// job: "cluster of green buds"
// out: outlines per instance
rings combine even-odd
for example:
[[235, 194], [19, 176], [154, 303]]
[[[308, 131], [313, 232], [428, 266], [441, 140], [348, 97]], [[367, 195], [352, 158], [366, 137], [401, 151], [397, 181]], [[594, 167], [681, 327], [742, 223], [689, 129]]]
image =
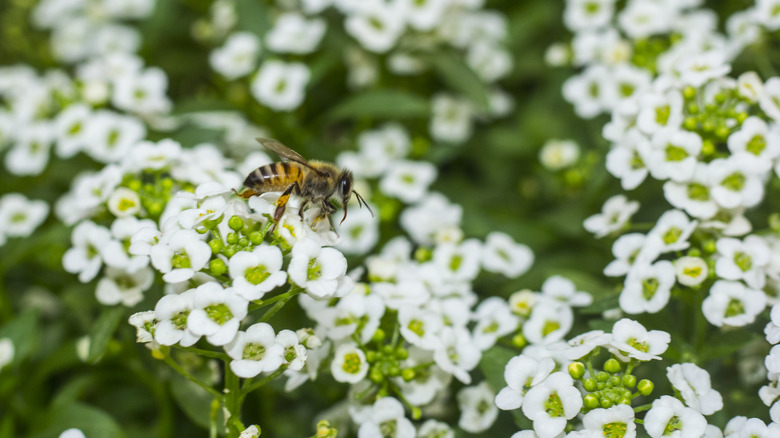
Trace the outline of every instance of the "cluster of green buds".
[[140, 205], [146, 213], [148, 217], [157, 221], [160, 217], [169, 201], [174, 194], [180, 190], [194, 192], [194, 188], [189, 182], [183, 185], [175, 181], [163, 171], [144, 171], [140, 174], [126, 174], [123, 179], [121, 186], [125, 187], [137, 194]]
[[[225, 219], [221, 216], [203, 222], [201, 227], [196, 230], [202, 234], [211, 232], [211, 236], [207, 242], [211, 249], [213, 254], [223, 254], [228, 260], [239, 251], [250, 251], [255, 247], [262, 244], [274, 222], [270, 220], [265, 222], [250, 220], [234, 215], [228, 219], [228, 226], [231, 231], [223, 238], [218, 226]], [[223, 259], [216, 257], [209, 262], [209, 269], [213, 275], [218, 276], [225, 274], [228, 268]]]
[[677, 34], [671, 34], [669, 35], [656, 35], [645, 38], [634, 40], [631, 55], [631, 63], [654, 74], [657, 74], [657, 60], [659, 56], [665, 53], [676, 43], [682, 39], [681, 35]]
[[586, 370], [586, 365], [581, 362], [574, 362], [569, 365], [568, 370], [571, 377], [582, 382], [582, 386], [587, 393], [583, 399], [584, 403], [583, 407], [586, 412], [598, 408], [608, 408], [620, 404], [631, 405], [632, 400], [637, 397], [650, 395], [654, 389], [654, 385], [650, 380], [644, 379], [637, 383], [637, 378], [631, 372], [631, 363], [624, 371], [620, 362], [614, 358], [610, 358], [604, 364], [602, 370], [596, 371], [589, 362], [587, 367], [590, 377], [585, 378]]
[[704, 92], [692, 86], [687, 86], [681, 91], [684, 99], [682, 127], [686, 130], [698, 133], [702, 138], [702, 154], [705, 158], [715, 158], [727, 155], [726, 142], [731, 133], [740, 129], [741, 125], [749, 116], [747, 104], [751, 103], [739, 93], [737, 89], [724, 87], [710, 98], [705, 100]]

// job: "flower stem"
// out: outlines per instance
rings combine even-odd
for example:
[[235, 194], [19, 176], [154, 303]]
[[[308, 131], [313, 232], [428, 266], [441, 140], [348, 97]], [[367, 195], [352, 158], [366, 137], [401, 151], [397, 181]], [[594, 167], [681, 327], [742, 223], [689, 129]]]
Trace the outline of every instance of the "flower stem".
[[207, 357], [223, 360], [231, 360], [229, 356], [225, 353], [208, 350], [191, 347], [183, 347], [176, 345], [174, 345], [175, 348], [202, 356]]
[[283, 366], [278, 369], [272, 373], [260, 380], [250, 384], [246, 384], [241, 388], [239, 398], [242, 402], [246, 395], [263, 386], [272, 380], [280, 376], [287, 368], [284, 364]]
[[210, 394], [217, 400], [221, 402], [224, 401], [223, 395], [218, 392], [218, 391], [197, 378], [188, 372], [176, 362], [172, 358], [168, 353], [168, 351], [161, 350], [162, 355], [165, 362], [167, 364], [186, 379], [196, 384], [205, 390]]
[[238, 437], [243, 430], [245, 429], [240, 419], [240, 411], [241, 409], [239, 383], [239, 377], [230, 369], [229, 362], [225, 360], [225, 401], [224, 405], [228, 416], [227, 421], [228, 437]]
[[270, 303], [275, 303], [274, 306], [267, 310], [261, 318], [259, 322], [266, 322], [288, 302], [292, 298], [296, 295], [303, 291], [303, 288], [296, 286], [291, 286], [291, 288], [286, 292], [276, 296], [264, 302], [263, 305], [266, 305]]

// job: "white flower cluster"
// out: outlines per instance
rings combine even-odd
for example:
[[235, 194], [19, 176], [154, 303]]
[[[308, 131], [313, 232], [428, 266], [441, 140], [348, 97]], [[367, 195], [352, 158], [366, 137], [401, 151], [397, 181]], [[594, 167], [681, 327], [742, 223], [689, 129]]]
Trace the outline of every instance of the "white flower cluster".
[[275, 111], [293, 111], [300, 107], [306, 96], [306, 89], [312, 78], [311, 65], [300, 61], [301, 57], [315, 53], [325, 37], [329, 26], [325, 18], [331, 6], [344, 16], [343, 23], [347, 33], [358, 42], [359, 47], [353, 45], [346, 47], [344, 60], [348, 70], [348, 82], [352, 87], [363, 88], [376, 85], [380, 76], [379, 60], [384, 58], [390, 73], [400, 76], [413, 76], [437, 68], [428, 56], [445, 47], [454, 51], [473, 72], [476, 80], [481, 80], [490, 91], [485, 102], [475, 102], [470, 98], [452, 93], [440, 92], [431, 97], [432, 116], [429, 133], [436, 140], [451, 143], [461, 143], [469, 138], [477, 117], [502, 117], [512, 108], [511, 98], [494, 83], [510, 74], [512, 67], [512, 56], [502, 44], [507, 35], [506, 18], [498, 12], [484, 10], [482, 1], [429, 0], [424, 2], [408, 0], [384, 0], [356, 1], [302, 1], [298, 8], [290, 7], [280, 9], [274, 16], [274, 24], [261, 35], [241, 30], [229, 31], [237, 23], [235, 7], [231, 2], [218, 2], [229, 18], [209, 25], [225, 32], [220, 45], [211, 52], [209, 60], [212, 69], [229, 81], [247, 79], [251, 94], [258, 103]]
[[138, 29], [127, 24], [127, 20], [141, 20], [148, 17], [154, 9], [156, 0], [42, 0], [35, 8], [32, 17], [33, 24], [40, 29], [51, 30], [50, 44], [54, 57], [65, 63], [74, 63], [94, 57], [117, 53], [135, 53], [141, 45], [141, 36]]
[[32, 234], [46, 219], [49, 213], [49, 207], [46, 202], [38, 200], [30, 200], [20, 193], [9, 193], [0, 197], [0, 246], [4, 245], [9, 237], [26, 237]]
[[616, 0], [567, 0], [563, 23], [574, 33], [570, 46], [554, 45], [548, 53], [548, 60], [555, 64], [570, 63], [584, 70], [568, 80], [564, 86], [564, 97], [573, 104], [578, 115], [586, 119], [632, 105], [631, 101], [637, 93], [648, 86], [655, 74], [678, 77], [684, 82], [698, 87], [711, 75], [727, 73], [731, 67], [727, 64], [746, 46], [759, 40], [761, 26], [771, 31], [777, 27], [769, 21], [772, 0], [760, 2], [753, 8], [733, 14], [726, 21], [727, 35], [718, 31], [718, 18], [712, 10], [700, 8], [702, 1], [629, 0], [620, 11], [616, 11]]
[[[775, 305], [771, 308], [770, 317], [770, 321], [766, 326], [764, 331], [767, 341], [772, 347], [766, 357], [764, 362], [767, 372], [768, 384], [762, 387], [759, 391], [759, 396], [764, 404], [770, 408], [769, 412], [772, 422], [770, 425], [776, 433], [780, 430], [780, 389], [777, 382], [780, 381], [780, 347], [776, 344], [780, 343], [780, 305]], [[757, 422], [753, 427], [760, 427]], [[748, 420], [755, 423], [756, 419]], [[740, 420], [741, 424], [745, 420]], [[739, 422], [736, 426], [740, 426]]]
[[156, 67], [144, 68], [142, 60], [135, 55], [116, 52], [80, 64], [74, 79], [59, 71], [52, 71], [42, 76], [37, 75], [33, 69], [23, 66], [0, 68], [0, 101], [5, 104], [0, 113], [0, 149], [8, 148], [4, 158], [5, 167], [11, 174], [22, 176], [41, 174], [49, 164], [52, 148], [59, 158], [69, 158], [81, 152], [101, 163], [113, 163], [125, 158], [132, 147], [146, 136], [147, 129], [143, 119], [153, 121], [169, 111], [171, 105], [166, 95], [167, 79], [164, 73]]

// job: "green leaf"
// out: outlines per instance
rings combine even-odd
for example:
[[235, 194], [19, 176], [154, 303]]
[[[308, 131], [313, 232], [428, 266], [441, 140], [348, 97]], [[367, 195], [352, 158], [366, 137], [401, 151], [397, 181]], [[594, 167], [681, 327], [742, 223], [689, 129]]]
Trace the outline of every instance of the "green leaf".
[[482, 108], [487, 108], [489, 104], [488, 99], [488, 92], [483, 81], [469, 66], [464, 63], [462, 56], [457, 56], [454, 52], [445, 51], [430, 54], [429, 59], [433, 65], [437, 73], [446, 84], [462, 94], [475, 104]]
[[31, 435], [30, 438], [56, 438], [64, 431], [71, 428], [79, 428], [87, 437], [118, 438], [125, 437], [122, 429], [116, 421], [106, 412], [98, 408], [77, 402], [70, 402], [54, 405], [49, 412], [40, 414], [39, 421], [40, 431]]
[[345, 99], [328, 112], [326, 117], [333, 120], [355, 118], [417, 118], [429, 116], [430, 110], [428, 100], [419, 95], [401, 90], [379, 89], [359, 93]]
[[713, 332], [713, 334], [707, 342], [705, 342], [699, 357], [700, 362], [712, 359], [722, 359], [734, 353], [762, 337], [758, 334], [747, 330], [737, 329], [737, 330], [721, 332]]
[[245, 31], [253, 33], [262, 39], [267, 31], [271, 25], [268, 8], [263, 2], [255, 0], [238, 0], [235, 4], [238, 21], [237, 26], [239, 30]]
[[[198, 385], [176, 374], [171, 378], [171, 392], [175, 401], [178, 405], [193, 422], [202, 427], [207, 429], [210, 427], [211, 405], [214, 399], [211, 395]], [[219, 417], [216, 424], [224, 424], [224, 417], [220, 409]]]
[[9, 338], [12, 342], [14, 346], [14, 357], [13, 362], [18, 363], [30, 356], [38, 345], [39, 339], [39, 331], [37, 325], [38, 316], [36, 312], [28, 310], [0, 328], [0, 338]]
[[218, 111], [236, 111], [236, 108], [223, 99], [204, 97], [194, 97], [196, 98], [184, 99], [179, 102], [177, 102], [172, 111], [172, 115], [182, 115], [192, 113]]
[[105, 352], [109, 342], [116, 330], [120, 321], [125, 317], [125, 307], [118, 306], [109, 309], [102, 312], [100, 316], [93, 326], [90, 336], [90, 342], [88, 358], [88, 363], [96, 363]]
[[479, 365], [489, 384], [496, 392], [507, 385], [504, 376], [504, 369], [509, 360], [520, 354], [507, 348], [497, 345], [484, 352]]

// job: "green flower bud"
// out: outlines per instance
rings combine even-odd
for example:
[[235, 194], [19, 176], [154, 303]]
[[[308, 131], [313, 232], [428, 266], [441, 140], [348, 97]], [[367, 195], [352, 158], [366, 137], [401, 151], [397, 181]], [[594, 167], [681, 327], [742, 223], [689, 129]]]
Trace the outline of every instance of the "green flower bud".
[[584, 375], [585, 371], [585, 365], [581, 362], [574, 362], [568, 365], [568, 371], [570, 375], [573, 379], [577, 380], [581, 379]]
[[610, 377], [608, 373], [603, 371], [600, 371], [596, 373], [596, 380], [599, 382], [606, 382], [609, 378]]
[[401, 376], [404, 381], [408, 382], [412, 381], [416, 377], [416, 373], [413, 369], [409, 368], [406, 368], [401, 371]]
[[609, 385], [613, 387], [616, 387], [620, 385], [621, 384], [621, 380], [620, 376], [616, 375], [612, 375], [614, 376], [611, 376], [608, 382]]
[[376, 362], [379, 358], [379, 354], [375, 351], [374, 350], [370, 350], [365, 353], [367, 362], [372, 363]]
[[654, 389], [654, 385], [653, 382], [647, 379], [642, 379], [644, 380], [639, 381], [637, 388], [640, 394], [647, 396], [651, 394]]
[[597, 384], [596, 380], [592, 378], [588, 378], [583, 381], [583, 386], [586, 391], [591, 392], [595, 391], [597, 386]]
[[637, 380], [636, 376], [628, 374], [624, 375], [623, 376], [622, 381], [623, 385], [627, 388], [633, 388], [637, 385]]
[[380, 328], [378, 328], [374, 333], [371, 339], [374, 342], [378, 344], [382, 342], [386, 337], [385, 331]]
[[735, 118], [740, 125], [750, 116], [748, 114], [744, 112], [741, 112], [736, 114]]
[[407, 349], [400, 346], [396, 349], [395, 356], [395, 357], [399, 359], [400, 360], [404, 360], [408, 358], [409, 357], [409, 353]]
[[687, 117], [683, 122], [683, 127], [687, 130], [691, 131], [695, 131], [698, 126], [698, 123], [696, 119], [691, 117]]
[[693, 99], [696, 95], [696, 89], [692, 86], [688, 86], [683, 89], [683, 97], [688, 100]]
[[717, 93], [714, 97], [715, 101], [719, 104], [723, 104], [726, 101], [727, 97], [724, 93]]
[[208, 243], [213, 253], [218, 253], [224, 248], [224, 244], [221, 240], [217, 238], [212, 238]]
[[239, 249], [238, 249], [236, 245], [232, 245], [225, 247], [222, 251], [222, 252], [226, 257], [230, 258], [237, 253]]
[[228, 227], [234, 230], [237, 231], [241, 230], [244, 226], [244, 221], [241, 217], [234, 215], [228, 221]]
[[141, 181], [137, 179], [132, 179], [127, 183], [127, 187], [131, 190], [137, 192], [141, 190], [142, 186]]
[[518, 348], [522, 348], [527, 345], [527, 341], [525, 337], [521, 334], [519, 334], [519, 333], [512, 337], [512, 345]]
[[396, 377], [400, 375], [401, 374], [401, 370], [399, 366], [398, 365], [394, 365], [389, 368], [388, 375], [392, 377]]
[[613, 406], [614, 405], [613, 401], [605, 397], [604, 397], [600, 399], [599, 403], [601, 407], [607, 409]]
[[614, 358], [609, 358], [604, 364], [603, 369], [607, 372], [612, 374], [620, 372], [622, 368], [620, 362]]
[[730, 129], [728, 127], [724, 126], [718, 126], [715, 130], [715, 135], [719, 138], [724, 140], [728, 137], [730, 133]]
[[602, 390], [606, 389], [606, 383], [602, 382], [597, 382], [596, 386], [597, 390], [601, 391]]
[[231, 232], [227, 234], [226, 239], [227, 243], [231, 245], [234, 245], [238, 243], [238, 238], [239, 240], [238, 234], [234, 232]]
[[209, 264], [209, 268], [214, 275], [221, 275], [227, 272], [227, 266], [222, 259], [217, 258], [210, 261]]
[[392, 356], [394, 352], [394, 347], [391, 345], [384, 345], [382, 348], [382, 353], [386, 356]]
[[248, 238], [244, 237], [240, 237], [238, 241], [238, 245], [243, 248], [244, 247], [248, 246], [250, 242]]
[[262, 243], [263, 239], [263, 235], [258, 231], [253, 231], [249, 233], [249, 238], [250, 242], [254, 245], [258, 245]]
[[592, 394], [588, 394], [583, 398], [584, 406], [585, 408], [589, 410], [599, 407], [599, 399], [596, 395]]
[[369, 374], [369, 379], [373, 382], [377, 384], [381, 383], [384, 380], [384, 376], [379, 367], [375, 366], [370, 369]]

